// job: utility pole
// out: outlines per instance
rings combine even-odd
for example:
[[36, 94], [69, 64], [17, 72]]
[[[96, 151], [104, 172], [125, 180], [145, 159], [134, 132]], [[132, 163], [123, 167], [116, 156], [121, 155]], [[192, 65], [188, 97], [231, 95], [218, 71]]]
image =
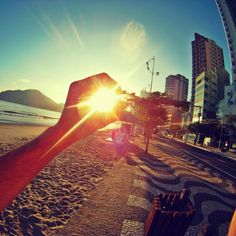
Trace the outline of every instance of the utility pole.
[[[159, 74], [159, 72], [155, 72], [155, 58], [154, 56], [146, 62], [147, 68], [147, 69], [151, 74], [150, 93], [149, 96], [151, 96], [152, 91], [153, 81], [154, 75], [158, 76]], [[150, 118], [148, 114], [147, 116], [146, 127], [146, 131], [145, 135], [147, 135], [145, 151], [146, 155], [148, 152], [149, 141], [151, 133], [151, 129]], [[152, 68], [151, 70], [149, 64], [151, 60], [152, 62]]]

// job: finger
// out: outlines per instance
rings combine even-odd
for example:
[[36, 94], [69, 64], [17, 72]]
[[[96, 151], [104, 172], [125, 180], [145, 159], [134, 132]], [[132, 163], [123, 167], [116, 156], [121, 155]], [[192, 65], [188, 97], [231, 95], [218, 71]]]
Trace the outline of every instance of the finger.
[[107, 87], [114, 87], [117, 83], [116, 81], [111, 78], [108, 74], [104, 73], [100, 73], [86, 78], [84, 79], [73, 82], [70, 87], [73, 93], [75, 91], [79, 92], [92, 91], [99, 88], [100, 87], [104, 86]]
[[107, 73], [103, 73], [99, 74], [95, 76], [96, 78], [99, 77], [100, 83], [99, 87], [100, 86], [102, 86], [110, 88], [115, 88], [113, 87], [117, 86], [117, 82], [110, 77]]
[[91, 77], [87, 77], [87, 78], [81, 80], [75, 81], [72, 83], [71, 84], [68, 93], [66, 102], [66, 106], [73, 105], [77, 104], [80, 97], [88, 96], [91, 92], [91, 91], [94, 86]]
[[73, 82], [70, 86], [70, 87], [67, 98], [66, 105], [70, 105], [77, 104], [80, 99], [85, 99], [90, 96], [101, 87], [107, 87], [112, 88], [116, 86], [117, 85], [116, 81], [111, 78], [108, 74], [104, 73], [99, 73], [101, 74], [94, 75], [78, 81]]

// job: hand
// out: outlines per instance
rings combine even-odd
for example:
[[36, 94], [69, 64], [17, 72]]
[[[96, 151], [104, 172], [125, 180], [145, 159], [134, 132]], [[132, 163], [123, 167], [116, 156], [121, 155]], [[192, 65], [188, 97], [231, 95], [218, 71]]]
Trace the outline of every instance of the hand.
[[[91, 107], [82, 104], [88, 100], [99, 88], [104, 87], [113, 89], [117, 84], [110, 76], [105, 73], [101, 73], [84, 79], [79, 81], [73, 82], [70, 86], [66, 101], [65, 107], [56, 128], [62, 131], [62, 133], [65, 133], [65, 138], [70, 140], [72, 142], [78, 139], [89, 135], [99, 129], [104, 127], [113, 121], [117, 120], [119, 114], [121, 110], [122, 102], [118, 101], [115, 107], [112, 111], [108, 112], [101, 112], [97, 111], [91, 112]], [[109, 96], [107, 99], [109, 100]]]
[[107, 74], [104, 73], [92, 76], [80, 81], [77, 81], [71, 84], [68, 94], [64, 110], [59, 121], [55, 126], [48, 129], [39, 136], [30, 142], [0, 157], [0, 211], [4, 209], [24, 188], [38, 173], [43, 167], [59, 153], [75, 141], [88, 135], [114, 121], [117, 119], [117, 115], [120, 110], [122, 103], [118, 101], [117, 105], [113, 111], [104, 113], [91, 110], [91, 107], [82, 104], [90, 98], [90, 96], [102, 86], [109, 88], [113, 88], [117, 85], [115, 81], [110, 78]]

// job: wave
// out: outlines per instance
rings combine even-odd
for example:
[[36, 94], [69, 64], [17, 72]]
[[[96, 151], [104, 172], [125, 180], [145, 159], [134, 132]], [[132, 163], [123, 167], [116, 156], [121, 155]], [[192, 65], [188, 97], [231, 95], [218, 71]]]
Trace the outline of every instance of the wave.
[[21, 124], [26, 124], [47, 125], [55, 125], [60, 116], [60, 113], [39, 108], [36, 108], [18, 104], [13, 103], [4, 101], [0, 101], [0, 123]]
[[7, 113], [9, 115], [16, 116], [20, 116], [24, 117], [26, 116], [30, 116], [38, 118], [47, 119], [53, 119], [57, 120], [59, 119], [51, 116], [39, 115], [38, 115], [30, 113], [23, 112], [19, 112], [8, 110], [2, 110], [4, 111], [0, 111], [0, 115], [1, 114]]

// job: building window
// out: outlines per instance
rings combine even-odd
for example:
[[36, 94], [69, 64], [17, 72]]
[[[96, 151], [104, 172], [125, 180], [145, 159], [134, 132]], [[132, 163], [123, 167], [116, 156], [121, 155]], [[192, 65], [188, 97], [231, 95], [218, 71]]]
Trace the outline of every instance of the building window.
[[202, 85], [197, 88], [196, 87], [196, 92], [198, 92], [203, 89], [204, 89], [204, 84]]

